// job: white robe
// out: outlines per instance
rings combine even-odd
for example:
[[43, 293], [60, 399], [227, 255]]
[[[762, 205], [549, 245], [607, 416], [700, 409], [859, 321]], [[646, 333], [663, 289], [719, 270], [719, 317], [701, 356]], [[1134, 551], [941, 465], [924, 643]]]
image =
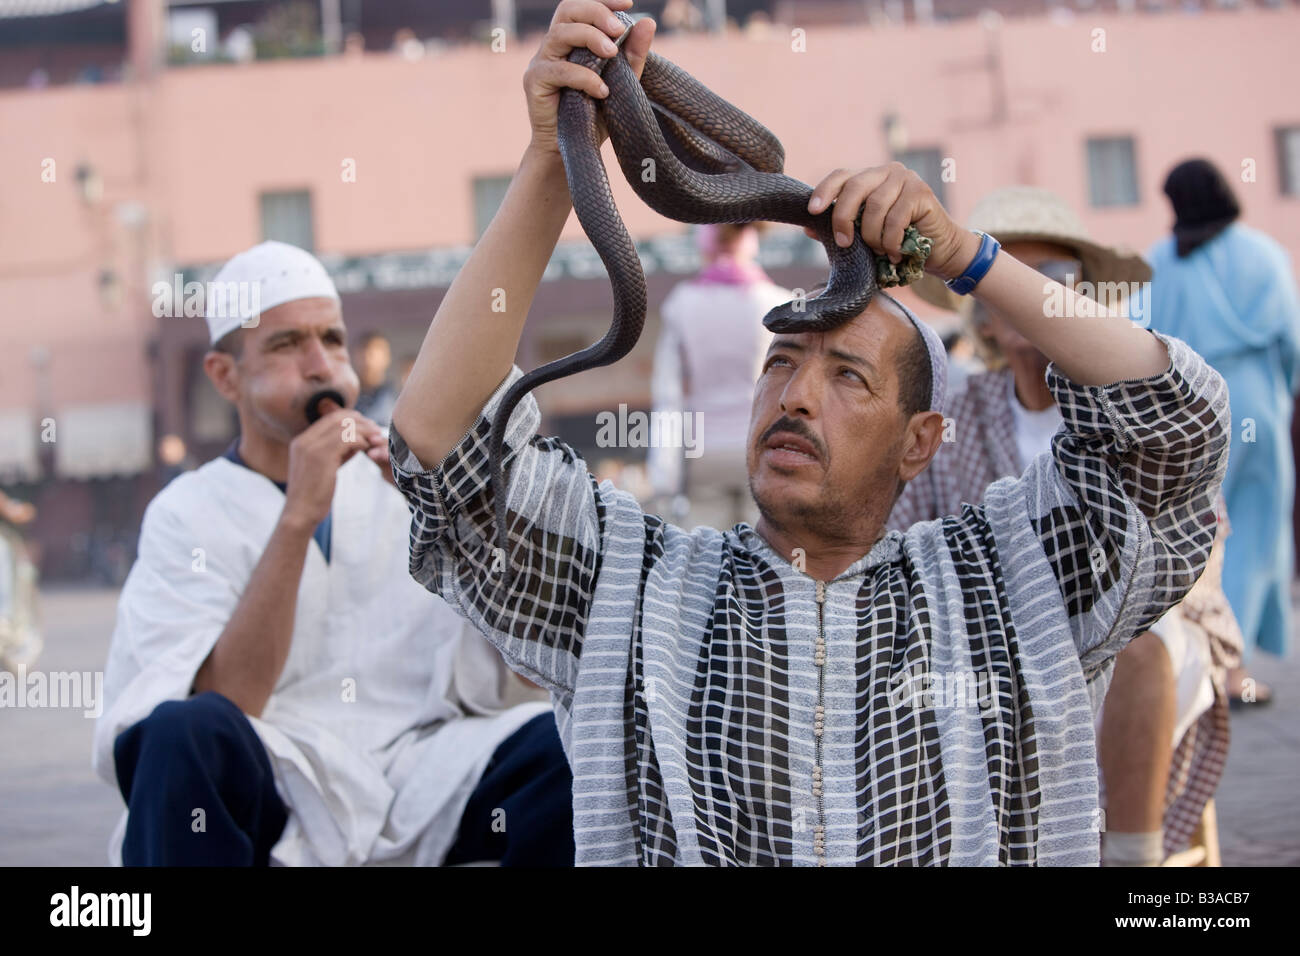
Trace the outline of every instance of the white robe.
[[[283, 670], [261, 718], [249, 718], [270, 757], [278, 792], [290, 811], [289, 821], [272, 852], [272, 862], [285, 865], [440, 864], [454, 841], [463, 809], [496, 747], [528, 720], [551, 707], [518, 681], [484, 639], [445, 602], [413, 581], [408, 570], [409, 511], [403, 498], [368, 457], [357, 454], [339, 469], [333, 502], [330, 562], [311, 541], [298, 591], [292, 644]], [[189, 697], [193, 679], [227, 623], [271, 535], [285, 497], [269, 479], [222, 457], [173, 480], [149, 505], [142, 525], [138, 556], [121, 595], [105, 678], [105, 709], [95, 729], [93, 764], [100, 776], [116, 787], [113, 747], [116, 737], [164, 701]], [[119, 864], [125, 813], [110, 844], [110, 860]]]

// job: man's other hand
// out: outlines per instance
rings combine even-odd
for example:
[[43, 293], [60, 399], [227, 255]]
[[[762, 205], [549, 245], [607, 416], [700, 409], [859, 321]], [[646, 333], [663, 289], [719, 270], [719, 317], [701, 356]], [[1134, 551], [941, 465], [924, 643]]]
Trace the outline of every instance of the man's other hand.
[[388, 464], [387, 441], [380, 427], [354, 409], [336, 407], [295, 437], [290, 443], [286, 498], [282, 519], [312, 531], [330, 512], [338, 468], [358, 452], [365, 451], [392, 479]]
[[904, 230], [913, 224], [921, 235], [933, 240], [932, 251], [925, 264], [925, 270], [947, 280], [961, 274], [977, 252], [980, 242], [973, 232], [958, 225], [941, 205], [931, 189], [919, 175], [897, 161], [854, 172], [838, 168], [826, 176], [815, 188], [808, 205], [808, 211], [817, 215], [833, 204], [832, 221], [837, 243], [843, 247], [851, 244], [855, 221], [861, 212], [861, 237], [873, 251], [886, 255], [896, 264], [901, 261]]

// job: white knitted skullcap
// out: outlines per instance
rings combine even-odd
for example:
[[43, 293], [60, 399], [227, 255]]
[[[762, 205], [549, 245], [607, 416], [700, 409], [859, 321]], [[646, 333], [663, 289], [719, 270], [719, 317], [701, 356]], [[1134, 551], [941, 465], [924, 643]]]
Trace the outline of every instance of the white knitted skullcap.
[[238, 327], [255, 327], [261, 313], [288, 302], [304, 298], [327, 297], [339, 302], [337, 289], [322, 265], [313, 255], [298, 247], [274, 240], [263, 242], [230, 258], [207, 287], [205, 314], [213, 344]]
[[920, 319], [903, 304], [882, 290], [879, 294], [899, 307], [920, 333], [928, 352], [931, 369], [931, 382], [929, 411], [942, 412], [946, 391], [947, 367], [948, 362], [946, 350], [938, 334], [926, 323]]

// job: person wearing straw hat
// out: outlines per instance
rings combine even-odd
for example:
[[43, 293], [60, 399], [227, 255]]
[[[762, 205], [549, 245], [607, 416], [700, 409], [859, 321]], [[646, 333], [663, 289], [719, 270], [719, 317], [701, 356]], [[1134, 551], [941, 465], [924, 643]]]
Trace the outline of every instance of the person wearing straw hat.
[[[1100, 756], [1106, 810], [1102, 860], [1110, 864], [1154, 864], [1185, 847], [1222, 775], [1228, 744], [1227, 670], [1240, 653], [1241, 636], [1217, 578], [1227, 526], [1222, 522], [1211, 561], [1213, 573], [1204, 574], [1187, 598], [1134, 640], [1117, 658], [1114, 679], [1098, 721]], [[1064, 419], [1046, 382], [1048, 358], [998, 314], [978, 301], [956, 298], [943, 285], [926, 278], [912, 287], [925, 302], [961, 311], [988, 370], [971, 377], [946, 408], [951, 441], [937, 453], [928, 470], [907, 486], [892, 512], [888, 526], [902, 529], [922, 521], [960, 512], [964, 502], [980, 502], [988, 486], [1002, 477], [1021, 475], [1038, 455], [1047, 455]], [[1114, 306], [1139, 296], [1152, 271], [1139, 254], [1092, 241], [1071, 209], [1055, 193], [1035, 187], [1017, 186], [996, 190], [977, 204], [967, 225], [996, 237], [1007, 252], [1051, 278]]]

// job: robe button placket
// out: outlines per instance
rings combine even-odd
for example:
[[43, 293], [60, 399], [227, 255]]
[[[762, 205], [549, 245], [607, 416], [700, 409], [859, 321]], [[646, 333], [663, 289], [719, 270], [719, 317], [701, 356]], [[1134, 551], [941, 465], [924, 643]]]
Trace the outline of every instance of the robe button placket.
[[818, 822], [814, 831], [814, 849], [818, 867], [827, 865], [825, 842], [825, 817], [823, 805], [823, 781], [821, 740], [825, 727], [824, 685], [825, 675], [826, 653], [824, 608], [826, 595], [824, 582], [818, 581], [816, 585], [816, 598], [818, 617], [818, 629], [815, 646], [814, 662], [818, 670], [817, 702], [815, 706], [814, 732], [815, 736], [815, 760], [812, 771], [812, 793], [817, 802]]

